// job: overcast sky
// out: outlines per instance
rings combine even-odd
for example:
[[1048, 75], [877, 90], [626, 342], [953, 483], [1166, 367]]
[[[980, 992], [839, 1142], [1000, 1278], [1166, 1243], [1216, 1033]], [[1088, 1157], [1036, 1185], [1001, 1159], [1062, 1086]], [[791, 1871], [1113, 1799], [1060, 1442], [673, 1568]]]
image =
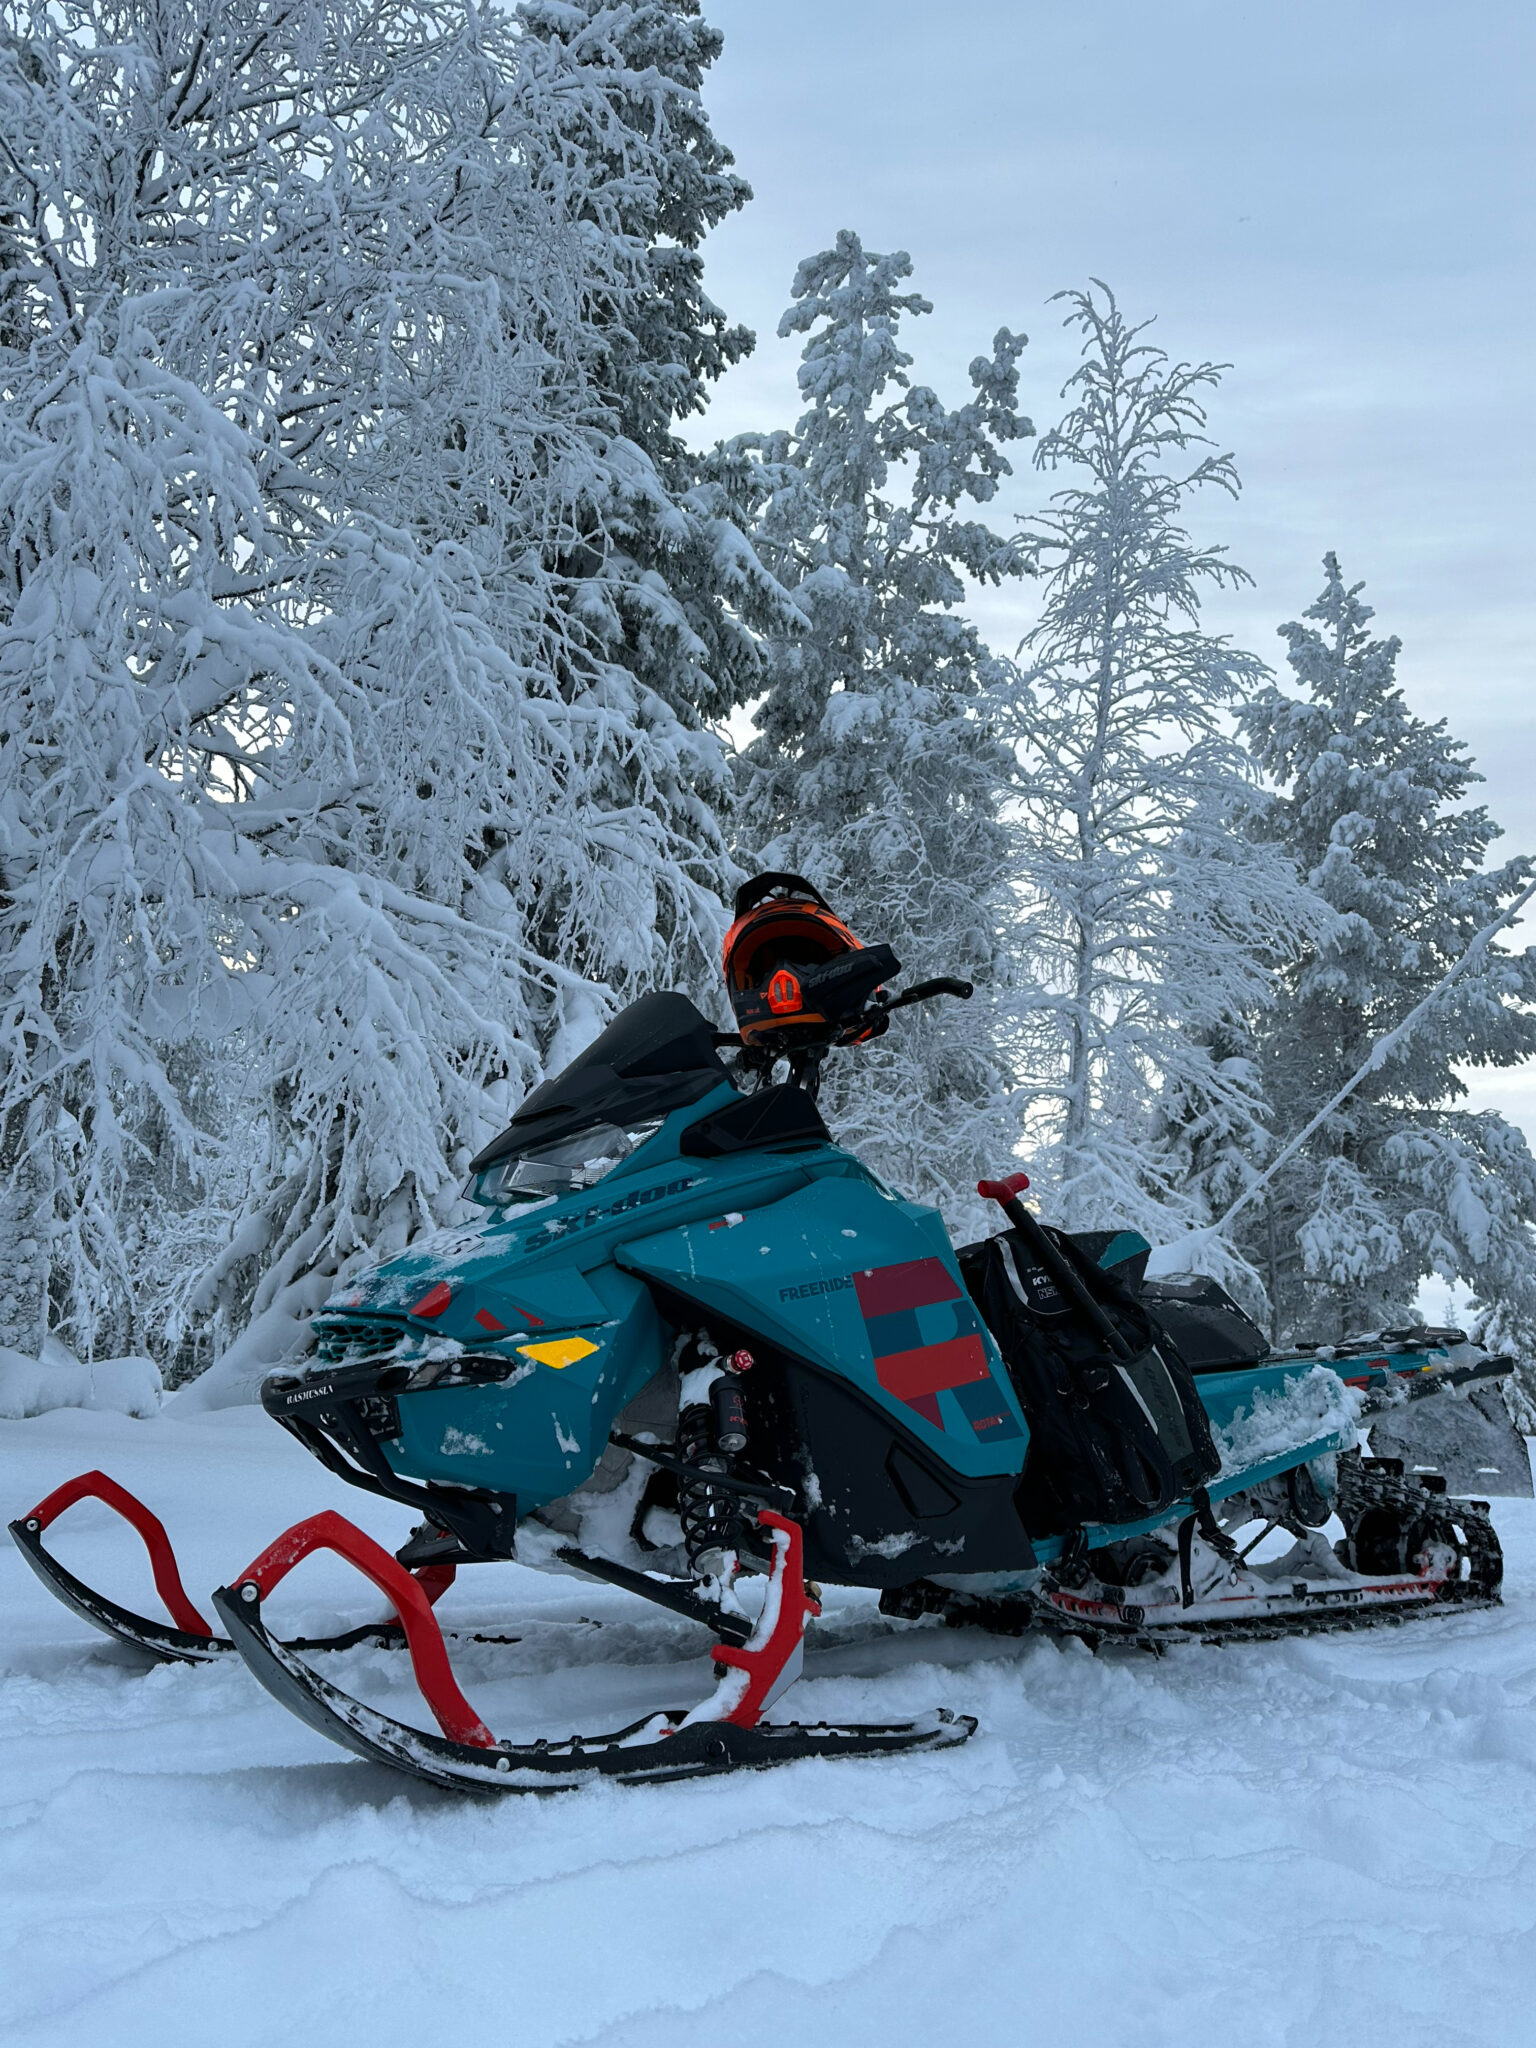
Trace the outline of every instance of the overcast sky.
[[[758, 352], [720, 384], [706, 436], [793, 423], [798, 344], [774, 336], [797, 261], [852, 227], [872, 249], [906, 248], [935, 313], [907, 327], [916, 376], [953, 404], [970, 395], [964, 367], [1002, 324], [1027, 333], [1020, 404], [1044, 428], [1075, 358], [1050, 294], [1100, 276], [1171, 354], [1233, 364], [1211, 405], [1213, 434], [1235, 453], [1245, 488], [1239, 505], [1212, 497], [1195, 524], [1199, 539], [1226, 541], [1257, 585], [1209, 614], [1271, 663], [1283, 660], [1275, 627], [1313, 599], [1329, 546], [1404, 646], [1398, 672], [1416, 711], [1448, 720], [1477, 756], [1506, 852], [1536, 850], [1535, 380], [1532, 363], [1536, 12], [1530, 0], [1161, 0], [703, 0], [727, 46], [705, 89], [712, 120], [757, 196], [707, 244], [708, 286], [726, 310], [758, 331]], [[1028, 593], [977, 608], [994, 644], [1010, 650], [1029, 617]], [[1536, 1076], [1488, 1091], [1536, 1131]], [[1007, 505], [1038, 504], [1050, 486], [1030, 466], [1026, 443]]]

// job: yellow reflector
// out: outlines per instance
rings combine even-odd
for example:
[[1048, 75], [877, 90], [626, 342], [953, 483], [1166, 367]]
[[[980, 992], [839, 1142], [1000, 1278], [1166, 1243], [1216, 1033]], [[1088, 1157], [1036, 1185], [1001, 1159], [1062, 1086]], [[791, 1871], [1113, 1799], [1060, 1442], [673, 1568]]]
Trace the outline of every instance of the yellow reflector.
[[520, 1355], [556, 1369], [562, 1369], [597, 1351], [598, 1346], [578, 1335], [516, 1347]]

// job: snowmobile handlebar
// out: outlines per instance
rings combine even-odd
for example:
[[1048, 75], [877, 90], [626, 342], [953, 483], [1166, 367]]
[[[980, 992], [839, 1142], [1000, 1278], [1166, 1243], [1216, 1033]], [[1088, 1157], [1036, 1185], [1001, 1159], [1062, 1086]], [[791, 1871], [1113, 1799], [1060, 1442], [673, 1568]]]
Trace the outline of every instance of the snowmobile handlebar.
[[968, 1001], [974, 993], [974, 985], [971, 981], [954, 977], [940, 976], [915, 984], [884, 1005], [889, 1012], [942, 995], [948, 995]]

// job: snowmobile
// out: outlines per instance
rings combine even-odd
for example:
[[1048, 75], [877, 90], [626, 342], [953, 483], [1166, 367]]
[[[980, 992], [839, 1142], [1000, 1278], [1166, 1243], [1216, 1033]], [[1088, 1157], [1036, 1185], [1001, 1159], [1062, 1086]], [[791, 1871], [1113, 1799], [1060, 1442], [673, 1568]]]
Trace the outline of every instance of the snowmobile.
[[[416, 1526], [393, 1556], [334, 1510], [300, 1521], [212, 1596], [222, 1633], [187, 1599], [165, 1531], [150, 1510], [100, 1472], [74, 1478], [9, 1526], [49, 1589], [96, 1626], [163, 1659], [198, 1661], [236, 1652], [281, 1703], [347, 1750], [441, 1785], [503, 1791], [671, 1778], [802, 1758], [937, 1749], [965, 1741], [977, 1723], [944, 1707], [904, 1724], [808, 1724], [767, 1718], [798, 1673], [822, 1582], [877, 1590], [887, 1616], [1151, 1647], [1361, 1625], [1497, 1602], [1502, 1560], [1485, 1501], [1448, 1498], [1443, 1482], [1357, 1450], [1362, 1415], [1497, 1378], [1513, 1369], [1453, 1332], [1413, 1328], [1281, 1357], [1215, 1282], [1147, 1280], [1148, 1243], [1131, 1231], [1076, 1235], [1049, 1227], [1023, 1202], [1023, 1174], [979, 1184], [1006, 1219], [999, 1234], [957, 1250], [934, 1209], [905, 1200], [833, 1139], [816, 1104], [828, 1054], [879, 1038], [909, 1005], [973, 992], [952, 977], [889, 992], [901, 969], [890, 946], [862, 944], [802, 878], [767, 874], [742, 890], [724, 958], [737, 1031], [723, 1034], [682, 993], [651, 993], [628, 1007], [474, 1159], [467, 1192], [480, 1218], [429, 1237], [344, 1284], [316, 1319], [313, 1354], [263, 1383], [266, 1411], [342, 1480], [410, 1509]], [[433, 1606], [463, 1567], [503, 1559], [616, 1585], [712, 1632], [715, 1684], [707, 1699], [605, 1734], [499, 1742], [460, 1690]], [[69, 1573], [43, 1544], [57, 1516], [87, 1496], [117, 1508], [145, 1539], [169, 1623], [122, 1609]], [[389, 1602], [389, 1618], [327, 1639], [284, 1642], [265, 1625], [263, 1604], [295, 1565], [319, 1548], [352, 1562]], [[341, 1691], [311, 1660], [369, 1637], [403, 1646], [437, 1731], [405, 1725]]]

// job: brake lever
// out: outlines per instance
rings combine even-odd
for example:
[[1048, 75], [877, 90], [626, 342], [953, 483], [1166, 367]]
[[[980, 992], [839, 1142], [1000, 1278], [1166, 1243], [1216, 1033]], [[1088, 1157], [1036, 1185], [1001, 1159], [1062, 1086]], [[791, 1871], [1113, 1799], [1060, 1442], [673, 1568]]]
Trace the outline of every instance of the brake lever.
[[961, 999], [969, 999], [974, 993], [974, 983], [953, 977], [937, 977], [914, 985], [888, 1002], [888, 1012], [942, 995], [951, 995]]

